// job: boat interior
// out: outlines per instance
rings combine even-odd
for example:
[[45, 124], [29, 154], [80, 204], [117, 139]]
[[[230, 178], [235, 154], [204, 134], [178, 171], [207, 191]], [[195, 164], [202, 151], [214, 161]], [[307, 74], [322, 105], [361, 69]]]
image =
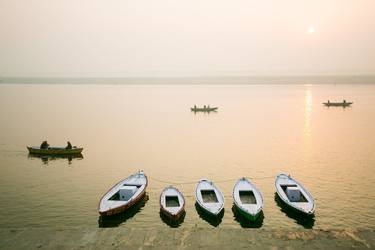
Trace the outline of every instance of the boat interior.
[[218, 199], [214, 190], [212, 189], [208, 190], [201, 190], [201, 192], [202, 198], [204, 203], [218, 203]]
[[249, 190], [240, 190], [239, 192], [239, 196], [242, 203], [245, 204], [255, 204], [257, 203], [253, 191]]
[[308, 202], [308, 201], [301, 191], [299, 187], [297, 185], [293, 184], [288, 184], [290, 185], [280, 185], [280, 186], [286, 195], [290, 202]]
[[128, 201], [131, 197], [135, 196], [134, 195], [138, 190], [141, 186], [142, 185], [133, 185], [125, 184], [121, 186], [121, 187], [116, 193], [109, 198], [109, 200], [118, 201]]
[[179, 207], [180, 205], [179, 201], [178, 196], [165, 196], [165, 201], [166, 207]]

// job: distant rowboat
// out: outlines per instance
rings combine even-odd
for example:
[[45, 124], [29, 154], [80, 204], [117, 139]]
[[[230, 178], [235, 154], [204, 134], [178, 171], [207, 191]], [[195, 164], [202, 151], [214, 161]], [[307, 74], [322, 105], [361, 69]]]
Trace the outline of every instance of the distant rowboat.
[[68, 155], [81, 154], [83, 148], [80, 148], [74, 147], [70, 149], [68, 149], [64, 147], [54, 147], [42, 148], [38, 146], [34, 146], [30, 147], [27, 147], [28, 150], [30, 154], [49, 155]]
[[330, 106], [337, 107], [347, 107], [351, 105], [352, 104], [354, 103], [352, 102], [345, 102], [347, 101], [341, 102], [331, 102], [327, 101], [329, 102], [324, 102], [323, 104], [328, 107], [332, 107]]
[[196, 112], [210, 112], [217, 111], [218, 107], [205, 107], [201, 108], [197, 107], [193, 107], [192, 106], [191, 111]]

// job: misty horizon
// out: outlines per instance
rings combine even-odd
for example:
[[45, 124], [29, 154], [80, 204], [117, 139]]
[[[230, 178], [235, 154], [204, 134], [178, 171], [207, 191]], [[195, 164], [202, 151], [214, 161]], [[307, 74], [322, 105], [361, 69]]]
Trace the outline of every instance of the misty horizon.
[[228, 85], [245, 84], [375, 84], [375, 75], [299, 75], [285, 76], [279, 75], [281, 76], [213, 76], [179, 77], [0, 77], [0, 84], [72, 84], [155, 84], [159, 85], [168, 84], [181, 84], [185, 85], [208, 84]]
[[102, 77], [199, 77], [203, 76], [218, 77], [222, 76], [277, 75], [375, 75], [375, 39], [373, 10], [375, 6], [374, 1], [299, 1], [291, 0], [279, 2], [274, 0], [262, 1], [200, 1], [178, 2], [169, 0], [163, 1], [116, 1], [108, 2], [83, 0], [51, 1], [40, 2], [36, 0], [20, 1], [3, 0], [0, 4], [0, 77]]

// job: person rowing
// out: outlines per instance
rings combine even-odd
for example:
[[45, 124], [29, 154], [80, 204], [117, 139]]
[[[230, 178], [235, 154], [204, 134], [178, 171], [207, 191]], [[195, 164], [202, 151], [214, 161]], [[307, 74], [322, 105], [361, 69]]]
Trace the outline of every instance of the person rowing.
[[40, 149], [46, 149], [50, 146], [47, 141], [43, 141], [40, 146]]
[[69, 140], [67, 143], [67, 145], [65, 149], [72, 149], [72, 146]]

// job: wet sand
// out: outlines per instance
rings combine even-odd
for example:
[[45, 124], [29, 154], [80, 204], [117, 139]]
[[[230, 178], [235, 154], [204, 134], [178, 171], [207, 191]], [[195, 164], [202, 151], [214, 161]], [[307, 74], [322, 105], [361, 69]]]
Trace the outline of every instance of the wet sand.
[[28, 229], [0, 229], [0, 249], [197, 249], [201, 248], [210, 249], [239, 249], [243, 248], [262, 249], [347, 249], [355, 248], [358, 249], [370, 249], [375, 247], [375, 230], [295, 230], [229, 229], [212, 228], [212, 229], [194, 227], [189, 229], [174, 229], [170, 228], [158, 229], [154, 228], [144, 229], [112, 228], [100, 229], [89, 228], [57, 229], [52, 230], [36, 228]]

